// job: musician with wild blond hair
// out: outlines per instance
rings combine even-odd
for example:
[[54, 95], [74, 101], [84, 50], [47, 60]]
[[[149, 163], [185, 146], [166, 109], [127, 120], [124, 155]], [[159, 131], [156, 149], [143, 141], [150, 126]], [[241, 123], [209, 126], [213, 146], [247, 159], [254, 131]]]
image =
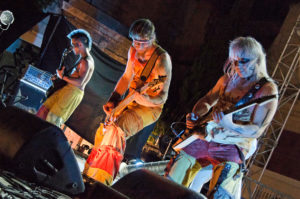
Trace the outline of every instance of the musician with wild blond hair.
[[[166, 175], [171, 180], [188, 187], [199, 170], [204, 167], [211, 165], [213, 166], [213, 176], [210, 184], [209, 197], [218, 198], [241, 198], [235, 193], [240, 192], [239, 180], [242, 176], [240, 171], [244, 161], [245, 157], [254, 146], [253, 145], [258, 137], [261, 136], [267, 126], [271, 121], [275, 113], [277, 105], [277, 86], [267, 73], [265, 53], [260, 43], [251, 37], [238, 37], [231, 42], [229, 48], [229, 57], [224, 66], [224, 74], [210, 91], [195, 104], [191, 113], [187, 114], [186, 119], [186, 124], [187, 128], [191, 134], [196, 133], [200, 138], [185, 146], [180, 149], [179, 155], [170, 163]], [[253, 101], [252, 105], [234, 112], [229, 111], [242, 106]], [[203, 126], [202, 117], [207, 114], [212, 109], [210, 116], [206, 119], [207, 123]], [[202, 129], [198, 127], [202, 125]]]

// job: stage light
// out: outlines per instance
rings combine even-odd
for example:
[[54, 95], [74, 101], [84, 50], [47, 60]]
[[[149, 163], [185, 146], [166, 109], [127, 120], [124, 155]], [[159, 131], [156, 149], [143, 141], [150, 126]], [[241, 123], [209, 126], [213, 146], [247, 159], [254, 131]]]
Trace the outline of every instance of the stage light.
[[12, 23], [13, 23], [14, 19], [13, 13], [11, 11], [7, 10], [3, 11], [0, 11], [0, 28], [3, 32], [3, 30], [7, 30]]
[[144, 162], [140, 161], [138, 161], [134, 164], [137, 166], [143, 165]]

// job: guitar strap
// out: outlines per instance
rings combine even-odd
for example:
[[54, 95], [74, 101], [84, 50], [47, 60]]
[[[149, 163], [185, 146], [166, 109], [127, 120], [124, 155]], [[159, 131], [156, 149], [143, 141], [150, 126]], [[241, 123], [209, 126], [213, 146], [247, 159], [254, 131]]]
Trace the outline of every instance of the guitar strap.
[[162, 53], [167, 52], [159, 46], [157, 46], [157, 47], [152, 54], [150, 58], [146, 64], [142, 72], [141, 71], [140, 80], [143, 82], [145, 82], [149, 77], [153, 69], [158, 58]]
[[255, 95], [260, 88], [263, 87], [264, 84], [268, 82], [268, 80], [264, 77], [262, 78], [247, 92], [235, 105], [235, 107], [242, 105], [250, 101]]

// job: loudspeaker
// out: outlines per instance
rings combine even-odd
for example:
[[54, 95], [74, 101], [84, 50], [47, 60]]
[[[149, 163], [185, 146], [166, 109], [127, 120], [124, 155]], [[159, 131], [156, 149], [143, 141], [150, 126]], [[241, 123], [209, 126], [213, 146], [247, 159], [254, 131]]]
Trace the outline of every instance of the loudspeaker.
[[76, 194], [76, 199], [128, 199], [130, 198], [121, 193], [115, 190], [108, 186], [98, 182], [94, 182], [92, 183], [85, 183], [85, 192], [81, 194], [77, 195]]
[[26, 110], [30, 109], [34, 109], [35, 111], [36, 112], [44, 101], [45, 101], [46, 97], [46, 92], [36, 86], [31, 85], [22, 81], [20, 81], [17, 86], [15, 90], [15, 97], [12, 103], [13, 104], [18, 107]]
[[49, 187], [67, 194], [76, 194], [84, 192], [84, 186], [81, 174], [73, 152], [66, 138], [61, 129], [27, 112], [16, 107], [8, 107], [0, 111], [0, 160], [3, 159], [7, 160], [6, 165], [5, 166], [19, 177], [24, 178], [29, 181], [37, 183], [41, 185]]
[[128, 196], [133, 199], [154, 199], [152, 198], [159, 199], [182, 199], [180, 198], [189, 199], [205, 199], [206, 197], [199, 193], [197, 193], [169, 180], [147, 170], [141, 169], [142, 170], [137, 170], [125, 176], [115, 183], [112, 187], [116, 190]]

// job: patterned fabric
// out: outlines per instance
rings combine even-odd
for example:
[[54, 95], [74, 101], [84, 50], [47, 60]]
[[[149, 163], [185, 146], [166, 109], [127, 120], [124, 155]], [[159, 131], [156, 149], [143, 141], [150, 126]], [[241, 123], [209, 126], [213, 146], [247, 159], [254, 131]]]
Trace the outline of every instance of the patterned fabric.
[[85, 174], [94, 179], [105, 184], [109, 185], [111, 184], [119, 169], [120, 164], [123, 159], [126, 143], [126, 139], [134, 135], [146, 126], [150, 125], [158, 119], [161, 113], [162, 108], [158, 107], [145, 107], [133, 102], [127, 108], [117, 119], [115, 123], [105, 126], [101, 124], [96, 133], [95, 145], [93, 149], [86, 162], [86, 168], [84, 172]]
[[[207, 165], [213, 159], [208, 157], [205, 159], [197, 160], [183, 151], [181, 151], [174, 161], [174, 162], [169, 171], [167, 177], [171, 180], [186, 187], [190, 187], [189, 186], [199, 171], [200, 170]], [[240, 197], [241, 180], [242, 174], [236, 175], [239, 168], [239, 164], [232, 162], [227, 161], [226, 164], [230, 164], [230, 169], [225, 179], [220, 185], [218, 189], [214, 194], [214, 198], [232, 198], [239, 199]], [[213, 165], [213, 181], [217, 181], [219, 175], [215, 172], [222, 171], [222, 170], [217, 169], [223, 166], [224, 162], [220, 163]], [[219, 161], [215, 160], [213, 161], [216, 163]]]
[[[240, 157], [239, 152], [236, 145], [242, 149], [243, 154], [247, 157], [253, 146], [256, 145], [256, 138], [243, 138], [238, 136], [236, 132], [224, 129], [211, 120], [206, 127], [206, 131], [208, 135], [204, 140], [197, 140], [192, 143], [183, 149], [176, 158], [172, 166], [168, 172], [168, 177], [176, 182], [185, 186], [189, 186], [200, 169], [211, 164], [214, 166], [212, 182], [218, 180], [217, 170], [220, 171], [219, 166], [226, 163], [231, 166], [227, 175], [221, 183], [220, 186], [214, 194], [214, 198], [240, 198], [241, 180], [242, 174], [237, 174], [239, 171], [239, 164], [243, 162]], [[213, 108], [213, 111], [225, 111], [234, 106], [240, 101], [240, 97], [234, 98], [225, 94], [228, 83], [220, 90], [218, 102]], [[233, 115], [233, 122], [250, 123], [253, 112], [253, 109], [251, 109], [240, 111]], [[211, 115], [209, 119], [213, 119]]]
[[[223, 180], [218, 188], [213, 194], [213, 198], [216, 199], [240, 199], [241, 197], [241, 184], [243, 175], [240, 173], [237, 175], [239, 169], [239, 165], [233, 162], [226, 162], [226, 166], [229, 166], [230, 168], [229, 172], [226, 174], [226, 178]], [[219, 176], [215, 175], [214, 177], [215, 172], [216, 174], [217, 167], [214, 167], [212, 180], [210, 181], [217, 181]], [[210, 189], [213, 189], [214, 186], [210, 185]]]
[[241, 163], [241, 159], [240, 159], [238, 150], [236, 146], [229, 144], [222, 144], [214, 142], [208, 142], [204, 140], [198, 139], [191, 144], [184, 148], [183, 150], [185, 153], [194, 157], [200, 162], [203, 167], [208, 165], [207, 163], [215, 165], [219, 164], [222, 162], [229, 161], [239, 163]]

